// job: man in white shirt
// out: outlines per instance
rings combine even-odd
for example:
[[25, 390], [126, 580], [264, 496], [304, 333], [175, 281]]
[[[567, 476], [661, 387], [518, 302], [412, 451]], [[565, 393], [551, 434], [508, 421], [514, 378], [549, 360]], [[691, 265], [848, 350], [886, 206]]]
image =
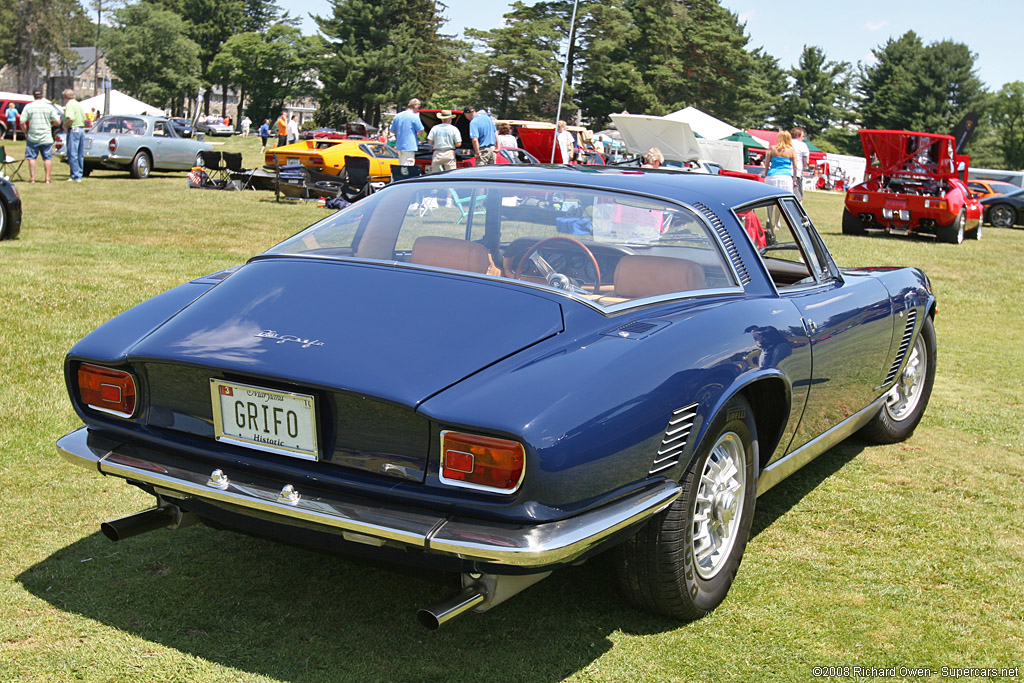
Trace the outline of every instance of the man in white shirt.
[[433, 156], [430, 168], [432, 173], [455, 169], [457, 165], [455, 151], [462, 143], [461, 133], [455, 126], [450, 123], [454, 115], [451, 110], [442, 110], [438, 116], [441, 121], [430, 129], [427, 138], [433, 146]]
[[294, 114], [288, 124], [288, 136], [287, 140], [289, 144], [297, 142], [299, 138], [298, 121], [298, 116]]
[[796, 176], [794, 180], [794, 193], [801, 202], [803, 201], [803, 172], [809, 163], [809, 149], [807, 145], [804, 141], [805, 131], [802, 127], [794, 127], [791, 131], [795, 156]]
[[567, 122], [561, 119], [557, 124], [557, 132], [556, 136], [557, 146], [561, 159], [555, 159], [553, 163], [559, 163], [566, 164], [570, 163], [571, 155], [571, 149], [573, 146], [573, 139], [572, 135], [567, 129]]

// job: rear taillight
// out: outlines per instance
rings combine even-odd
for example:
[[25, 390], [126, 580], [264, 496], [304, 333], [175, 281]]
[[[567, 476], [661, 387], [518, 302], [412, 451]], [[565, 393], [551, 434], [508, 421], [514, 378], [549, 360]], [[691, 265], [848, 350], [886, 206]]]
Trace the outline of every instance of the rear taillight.
[[110, 152], [110, 153], [114, 153], [116, 151], [117, 145], [117, 139], [112, 137], [108, 143], [108, 148]]
[[78, 384], [80, 401], [91, 408], [121, 417], [130, 417], [134, 414], [136, 406], [136, 385], [133, 377], [129, 372], [83, 363], [78, 370]]
[[925, 208], [939, 209], [944, 210], [948, 208], [947, 200], [935, 199], [925, 199], [924, 204]]
[[851, 201], [868, 202], [869, 200], [869, 195], [866, 193], [850, 193], [849, 197]]
[[310, 158], [310, 164], [314, 166], [324, 166], [325, 164], [323, 157], [316, 155], [312, 155]]
[[521, 443], [510, 440], [443, 430], [441, 437], [441, 460], [440, 481], [450, 485], [508, 494], [518, 489], [525, 473], [525, 450]]

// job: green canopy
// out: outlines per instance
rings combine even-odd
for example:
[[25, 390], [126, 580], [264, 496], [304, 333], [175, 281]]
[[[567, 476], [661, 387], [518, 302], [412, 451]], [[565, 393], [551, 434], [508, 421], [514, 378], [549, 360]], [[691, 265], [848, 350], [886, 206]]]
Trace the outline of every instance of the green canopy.
[[724, 140], [741, 142], [745, 148], [767, 149], [769, 145], [763, 141], [751, 135], [745, 131], [739, 131], [727, 137]]
[[809, 150], [815, 152], [823, 152], [823, 150], [818, 147], [805, 139], [805, 143], [807, 144]]

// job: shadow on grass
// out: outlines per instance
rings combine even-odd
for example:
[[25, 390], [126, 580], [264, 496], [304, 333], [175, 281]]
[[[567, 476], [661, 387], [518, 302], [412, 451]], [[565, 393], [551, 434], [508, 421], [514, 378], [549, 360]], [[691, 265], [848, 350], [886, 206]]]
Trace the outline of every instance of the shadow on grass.
[[757, 500], [751, 532], [753, 538], [769, 527], [780, 517], [785, 514], [810, 492], [830, 476], [834, 474], [864, 450], [870, 444], [851, 438], [827, 451], [785, 479]]
[[[619, 595], [609, 552], [581, 566], [566, 568], [484, 615], [467, 614], [430, 633], [415, 621], [415, 610], [451, 594], [453, 588], [415, 576], [226, 531], [195, 526], [176, 532], [159, 531], [112, 544], [98, 532], [69, 545], [22, 573], [17, 579], [30, 593], [61, 609], [220, 665], [288, 681], [353, 680], [558, 681], [585, 668], [611, 649], [615, 632], [640, 635], [695, 628], [695, 638], [704, 626], [683, 624], [636, 610]], [[760, 498], [752, 532], [760, 533], [864, 448], [853, 440], [834, 448]]]

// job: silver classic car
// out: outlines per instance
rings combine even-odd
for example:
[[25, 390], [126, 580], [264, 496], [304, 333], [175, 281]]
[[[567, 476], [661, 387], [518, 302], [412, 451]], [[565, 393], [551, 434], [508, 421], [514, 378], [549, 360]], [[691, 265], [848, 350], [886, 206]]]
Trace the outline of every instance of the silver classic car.
[[[109, 115], [99, 118], [86, 134], [84, 144], [84, 175], [89, 175], [92, 170], [103, 167], [114, 169], [129, 170], [133, 178], [144, 179], [153, 171], [188, 170], [195, 165], [199, 165], [199, 152], [212, 150], [212, 146], [199, 138], [184, 138], [178, 135], [167, 118], [154, 116]], [[66, 149], [63, 144], [58, 144], [57, 152], [66, 162]]]

